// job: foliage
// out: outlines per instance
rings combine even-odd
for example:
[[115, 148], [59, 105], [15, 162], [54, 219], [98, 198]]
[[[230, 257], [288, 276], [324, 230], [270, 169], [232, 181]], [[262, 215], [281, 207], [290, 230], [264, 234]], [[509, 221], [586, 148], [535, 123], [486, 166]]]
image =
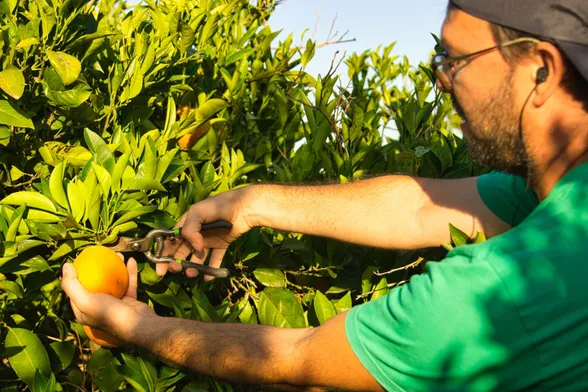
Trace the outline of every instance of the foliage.
[[[388, 173], [440, 178], [465, 177], [483, 172], [469, 160], [466, 143], [451, 132], [457, 121], [448, 98], [434, 90], [431, 70], [425, 65], [411, 67], [407, 59], [392, 55], [394, 44], [345, 58], [351, 84], [340, 86], [333, 67], [326, 75], [314, 77], [305, 71], [317, 44], [308, 39], [304, 47], [294, 46], [292, 36], [276, 43], [277, 33], [265, 24], [276, 5], [273, 1], [205, 0], [147, 0], [131, 10], [117, 0], [1, 0], [0, 152], [0, 336], [4, 366], [0, 370], [0, 381], [6, 390], [19, 390], [26, 384], [32, 391], [73, 389], [113, 391], [123, 387], [147, 391], [187, 390], [228, 390], [248, 388], [186, 373], [158, 362], [147, 354], [125, 349], [94, 349], [75, 320], [59, 284], [60, 267], [88, 244], [112, 244], [120, 235], [141, 236], [152, 228], [170, 228], [191, 204], [228, 190], [261, 182], [295, 183], [325, 181], [346, 182]], [[168, 275], [161, 279], [140, 254], [140, 298], [162, 315], [189, 318], [200, 321], [257, 323], [287, 327], [316, 326], [356, 305], [379, 297], [420, 269], [416, 252], [390, 252], [265, 228], [256, 228], [232, 245], [223, 264], [232, 271], [230, 279], [209, 282]], [[179, 138], [193, 133], [192, 145], [178, 145]], [[395, 126], [398, 138], [385, 137], [383, 131]]]

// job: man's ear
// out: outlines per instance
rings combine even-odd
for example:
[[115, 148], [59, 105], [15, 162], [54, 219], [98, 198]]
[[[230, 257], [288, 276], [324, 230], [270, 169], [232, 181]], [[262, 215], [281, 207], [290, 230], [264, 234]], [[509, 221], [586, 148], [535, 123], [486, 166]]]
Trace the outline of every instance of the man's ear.
[[537, 54], [533, 62], [534, 73], [533, 76], [536, 87], [533, 100], [533, 104], [537, 107], [544, 105], [547, 100], [560, 88], [566, 72], [566, 67], [563, 56], [557, 47], [550, 43], [546, 42], [542, 42], [536, 45], [536, 50]]

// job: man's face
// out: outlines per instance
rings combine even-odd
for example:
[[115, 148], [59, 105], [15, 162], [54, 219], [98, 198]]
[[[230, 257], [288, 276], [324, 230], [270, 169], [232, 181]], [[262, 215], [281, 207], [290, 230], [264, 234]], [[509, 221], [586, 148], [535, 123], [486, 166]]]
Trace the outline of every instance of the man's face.
[[[452, 99], [456, 110], [463, 120], [462, 129], [464, 136], [468, 143], [470, 154], [475, 162], [491, 168], [525, 176], [528, 174], [528, 157], [519, 127], [519, 118], [522, 105], [517, 104], [515, 77], [515, 72], [500, 53], [499, 48], [489, 52], [472, 57], [465, 61], [457, 64], [454, 72]], [[449, 12], [442, 27], [442, 39], [450, 57], [465, 55], [497, 45], [488, 23], [457, 9]]]

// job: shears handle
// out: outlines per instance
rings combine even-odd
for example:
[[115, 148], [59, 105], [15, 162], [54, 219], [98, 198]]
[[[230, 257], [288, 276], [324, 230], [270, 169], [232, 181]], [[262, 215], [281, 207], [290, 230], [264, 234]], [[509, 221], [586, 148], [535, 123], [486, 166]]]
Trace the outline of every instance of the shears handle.
[[[231, 222], [224, 220], [220, 220], [212, 222], [203, 224], [201, 228], [200, 232], [218, 229], [229, 229], [233, 226]], [[177, 228], [173, 229], [173, 236], [177, 236], [181, 235], [181, 228]]]

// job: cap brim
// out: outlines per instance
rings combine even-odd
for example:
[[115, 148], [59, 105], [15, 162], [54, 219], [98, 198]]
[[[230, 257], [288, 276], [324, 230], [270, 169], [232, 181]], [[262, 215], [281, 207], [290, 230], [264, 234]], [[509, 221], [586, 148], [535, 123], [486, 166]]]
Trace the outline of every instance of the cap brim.
[[557, 40], [558, 45], [560, 46], [571, 61], [582, 75], [584, 79], [588, 81], [588, 46], [580, 44], [573, 43], [566, 41]]

